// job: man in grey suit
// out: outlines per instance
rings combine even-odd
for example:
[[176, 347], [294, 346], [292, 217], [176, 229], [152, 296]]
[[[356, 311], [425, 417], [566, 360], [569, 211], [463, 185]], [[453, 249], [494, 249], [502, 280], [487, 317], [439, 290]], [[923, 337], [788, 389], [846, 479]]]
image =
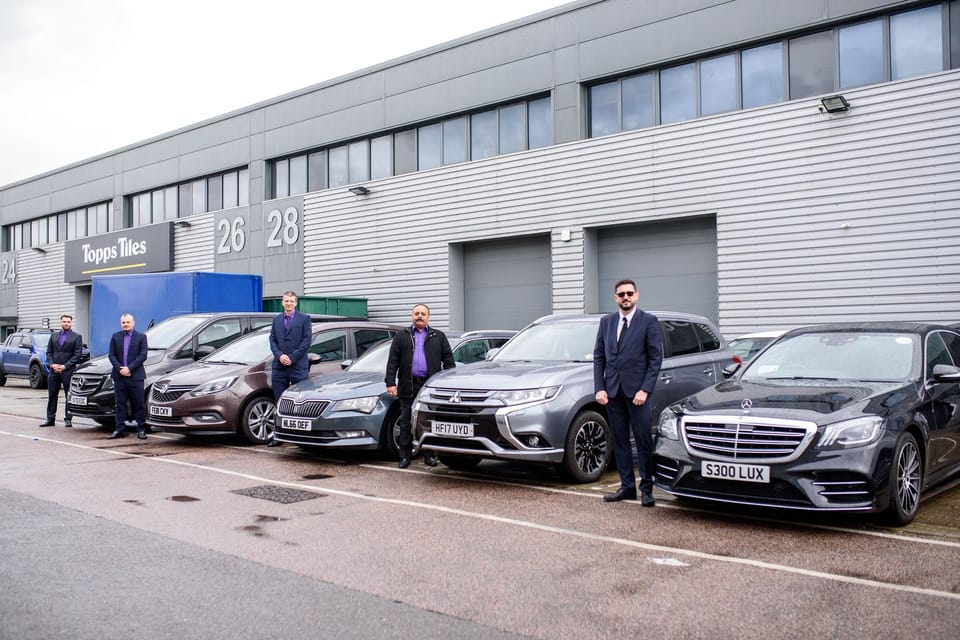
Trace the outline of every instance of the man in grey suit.
[[631, 430], [636, 444], [641, 481], [642, 507], [652, 507], [655, 503], [652, 493], [653, 483], [653, 453], [652, 420], [649, 397], [653, 393], [662, 363], [662, 338], [657, 317], [637, 308], [638, 294], [635, 283], [631, 280], [622, 280], [615, 285], [615, 299], [620, 311], [601, 317], [594, 352], [594, 374], [595, 398], [600, 405], [606, 406], [613, 442], [615, 459], [620, 478], [620, 489], [603, 497], [607, 502], [637, 498], [634, 469], [634, 459], [630, 441]]
[[82, 336], [72, 330], [73, 316], [69, 314], [62, 314], [60, 318], [61, 326], [61, 331], [51, 336], [48, 342], [46, 351], [49, 374], [47, 379], [48, 391], [48, 401], [46, 411], [46, 420], [38, 426], [43, 427], [54, 427], [57, 409], [59, 390], [62, 385], [64, 390], [65, 400], [65, 414], [64, 427], [72, 427], [72, 420], [68, 396], [72, 374], [81, 358], [82, 350]]

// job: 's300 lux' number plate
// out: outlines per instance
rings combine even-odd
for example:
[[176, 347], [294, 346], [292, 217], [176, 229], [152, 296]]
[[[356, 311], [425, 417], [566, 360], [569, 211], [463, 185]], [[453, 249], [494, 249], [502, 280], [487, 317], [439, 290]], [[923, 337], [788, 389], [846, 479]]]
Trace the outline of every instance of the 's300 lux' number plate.
[[431, 429], [434, 434], [447, 436], [468, 438], [474, 436], [474, 425], [471, 423], [453, 423], [433, 420]]
[[770, 483], [770, 470], [769, 466], [714, 462], [704, 461], [701, 467], [701, 475], [705, 478], [710, 478], [759, 483]]

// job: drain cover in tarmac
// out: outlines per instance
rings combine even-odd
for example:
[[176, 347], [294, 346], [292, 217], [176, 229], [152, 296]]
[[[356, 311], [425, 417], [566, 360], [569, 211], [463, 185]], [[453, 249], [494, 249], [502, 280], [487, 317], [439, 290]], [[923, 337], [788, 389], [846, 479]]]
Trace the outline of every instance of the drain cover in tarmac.
[[233, 490], [232, 493], [268, 500], [279, 503], [286, 504], [307, 500], [314, 499], [323, 495], [315, 493], [294, 489], [269, 485], [262, 485], [243, 489]]

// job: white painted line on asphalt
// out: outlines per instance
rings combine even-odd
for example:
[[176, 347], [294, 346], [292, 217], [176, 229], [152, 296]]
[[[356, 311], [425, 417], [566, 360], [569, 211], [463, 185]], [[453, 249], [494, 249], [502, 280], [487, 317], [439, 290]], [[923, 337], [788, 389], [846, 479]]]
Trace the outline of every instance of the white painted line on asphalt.
[[246, 479], [257, 482], [289, 487], [312, 492], [336, 495], [366, 501], [403, 506], [514, 526], [564, 536], [617, 545], [652, 552], [744, 566], [813, 578], [905, 593], [956, 600], [960, 601], [960, 593], [956, 593], [907, 585], [903, 585], [794, 567], [746, 558], [723, 556], [692, 550], [658, 545], [538, 523], [421, 502], [373, 496], [352, 492], [294, 482], [285, 481], [162, 457], [155, 457], [122, 451], [62, 441], [50, 438], [0, 431], [0, 435], [36, 440], [92, 451], [96, 451], [123, 457], [138, 458], [146, 461], [170, 464]]

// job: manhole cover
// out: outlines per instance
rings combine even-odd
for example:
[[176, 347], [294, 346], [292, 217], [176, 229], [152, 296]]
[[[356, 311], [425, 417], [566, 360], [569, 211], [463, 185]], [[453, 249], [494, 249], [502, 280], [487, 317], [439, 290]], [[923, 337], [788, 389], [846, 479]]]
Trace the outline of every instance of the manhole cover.
[[316, 493], [283, 487], [268, 485], [262, 485], [243, 489], [233, 490], [232, 493], [271, 501], [286, 504], [313, 499], [325, 495]]

